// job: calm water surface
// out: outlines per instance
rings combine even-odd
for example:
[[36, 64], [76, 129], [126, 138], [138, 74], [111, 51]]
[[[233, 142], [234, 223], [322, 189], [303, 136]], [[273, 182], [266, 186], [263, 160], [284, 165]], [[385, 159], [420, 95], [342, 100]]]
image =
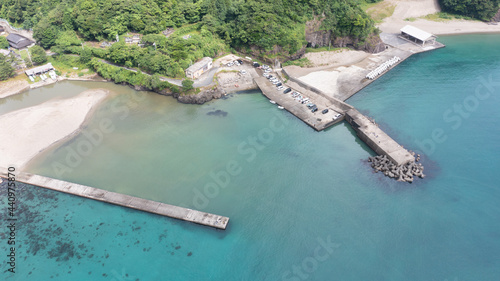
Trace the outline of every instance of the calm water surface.
[[[500, 165], [500, 129], [496, 122], [500, 117], [500, 35], [471, 35], [440, 38], [447, 48], [414, 56], [347, 101], [376, 120], [384, 130], [405, 146], [422, 154], [427, 177], [412, 184], [398, 183], [373, 172], [364, 159], [373, 154], [355, 135], [348, 125], [340, 124], [323, 132], [316, 132], [285, 111], [279, 110], [258, 92], [240, 94], [200, 106], [179, 104], [174, 99], [107, 83], [66, 82], [8, 99], [0, 107], [0, 112], [6, 112], [57, 97], [70, 97], [86, 89], [104, 87], [114, 92], [92, 117], [80, 135], [63, 145], [45, 152], [28, 167], [30, 172], [227, 216], [231, 219], [227, 231], [222, 231], [23, 185], [17, 193], [20, 204], [17, 239], [18, 246], [17, 275], [5, 274], [7, 280], [369, 280], [500, 280], [500, 222], [500, 191], [496, 175]], [[2, 253], [7, 252], [6, 245], [1, 244]]]

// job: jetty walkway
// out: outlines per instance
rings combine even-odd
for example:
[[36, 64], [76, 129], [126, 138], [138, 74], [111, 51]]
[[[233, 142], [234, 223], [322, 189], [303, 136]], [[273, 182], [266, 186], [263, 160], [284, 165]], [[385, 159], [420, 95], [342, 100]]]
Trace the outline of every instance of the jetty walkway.
[[[445, 47], [446, 46], [438, 42], [424, 47], [405, 41], [396, 34], [382, 34], [381, 38], [388, 47], [385, 51], [355, 65], [356, 71], [350, 73], [348, 80], [337, 81], [339, 91], [335, 93], [326, 93], [312, 85], [306, 83], [285, 69], [276, 70], [273, 74], [283, 80], [283, 86], [297, 92], [306, 97], [319, 109], [314, 113], [303, 104], [296, 101], [291, 95], [279, 90], [266, 78], [261, 76], [254, 79], [255, 83], [266, 97], [275, 102], [313, 128], [319, 132], [344, 120], [348, 122], [356, 132], [357, 136], [369, 146], [377, 155], [384, 155], [397, 166], [406, 165], [415, 162], [415, 156], [379, 128], [377, 124], [362, 114], [352, 106], [344, 102], [350, 97], [382, 76], [412, 55]], [[380, 65], [387, 61], [391, 62], [380, 71]], [[322, 114], [323, 109], [328, 109], [327, 114]], [[341, 117], [335, 118], [340, 113]]]
[[[213, 227], [219, 229], [226, 229], [229, 218], [199, 211], [158, 202], [127, 195], [121, 194], [87, 186], [46, 177], [38, 175], [22, 172], [16, 172], [15, 181], [53, 190], [113, 204], [138, 210], [156, 214], [207, 226]], [[2, 168], [0, 172], [0, 177], [8, 179], [7, 169]]]

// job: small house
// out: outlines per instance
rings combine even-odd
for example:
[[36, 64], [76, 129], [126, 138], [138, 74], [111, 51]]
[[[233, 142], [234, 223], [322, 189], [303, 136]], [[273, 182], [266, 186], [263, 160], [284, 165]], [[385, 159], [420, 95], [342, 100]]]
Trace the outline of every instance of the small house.
[[50, 71], [55, 70], [51, 63], [47, 63], [47, 64], [30, 69], [25, 71], [25, 74], [28, 76], [32, 76], [42, 74]]
[[29, 46], [34, 43], [35, 42], [33, 42], [27, 38], [18, 34], [12, 33], [6, 37], [6, 38], [10, 46], [17, 49], [21, 49]]
[[138, 44], [141, 40], [141, 39], [140, 35], [134, 35], [131, 37], [125, 37], [125, 43], [130, 44]]
[[196, 79], [206, 72], [210, 69], [212, 68], [212, 58], [208, 57], [204, 57], [199, 61], [187, 68], [185, 73], [187, 77], [192, 79]]

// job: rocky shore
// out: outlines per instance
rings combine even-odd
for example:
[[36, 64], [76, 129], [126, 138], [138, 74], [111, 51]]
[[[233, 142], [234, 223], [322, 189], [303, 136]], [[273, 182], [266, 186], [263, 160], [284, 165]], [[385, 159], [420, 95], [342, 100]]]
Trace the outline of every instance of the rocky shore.
[[397, 181], [407, 182], [412, 183], [415, 177], [425, 178], [425, 176], [423, 173], [424, 169], [423, 165], [417, 162], [421, 159], [418, 154], [416, 160], [417, 161], [407, 163], [403, 165], [397, 165], [390, 161], [386, 155], [381, 155], [377, 156], [368, 158], [368, 162], [371, 162], [371, 165], [375, 172], [381, 172], [385, 175], [392, 178], [397, 179]]

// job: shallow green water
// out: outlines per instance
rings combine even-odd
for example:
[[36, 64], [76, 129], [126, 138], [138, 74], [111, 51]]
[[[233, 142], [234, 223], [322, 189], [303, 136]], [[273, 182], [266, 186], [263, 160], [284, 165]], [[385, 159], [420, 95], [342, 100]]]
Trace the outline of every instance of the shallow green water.
[[[29, 253], [25, 261], [19, 261], [20, 274], [9, 280], [238, 280], [496, 280], [500, 274], [498, 256], [500, 249], [499, 188], [495, 175], [499, 167], [500, 145], [500, 128], [496, 125], [500, 115], [500, 85], [492, 86], [488, 97], [473, 104], [475, 90], [481, 82], [478, 77], [500, 81], [500, 35], [441, 37], [447, 48], [414, 56], [347, 101], [377, 120], [383, 129], [405, 146], [422, 154], [427, 177], [412, 184], [398, 183], [374, 173], [365, 161], [372, 153], [355, 135], [348, 125], [342, 123], [323, 132], [316, 132], [285, 111], [279, 110], [259, 93], [239, 94], [200, 106], [180, 104], [170, 98], [110, 84], [101, 84], [116, 93], [97, 111], [81, 134], [63, 146], [47, 151], [29, 168], [31, 172], [227, 216], [231, 219], [227, 231], [221, 231], [44, 190], [26, 190], [20, 200], [33, 207], [23, 210], [25, 226], [40, 229], [39, 235], [20, 230], [21, 255]], [[89, 84], [72, 82], [40, 90], [40, 94], [72, 88], [76, 90]], [[465, 101], [471, 110], [459, 125], [453, 107]], [[435, 129], [442, 130], [447, 140], [429, 145]], [[74, 249], [56, 244], [57, 240], [74, 245]], [[44, 236], [48, 241], [36, 243]]]

